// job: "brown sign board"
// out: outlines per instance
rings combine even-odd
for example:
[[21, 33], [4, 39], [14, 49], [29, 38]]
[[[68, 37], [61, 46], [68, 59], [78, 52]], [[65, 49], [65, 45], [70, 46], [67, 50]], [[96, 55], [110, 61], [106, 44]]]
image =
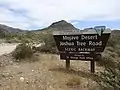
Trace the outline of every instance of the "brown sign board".
[[97, 56], [97, 55], [101, 55], [99, 54], [86, 54], [82, 53], [84, 54], [80, 53], [82, 54], [78, 53], [60, 53], [60, 59], [69, 60], [77, 60], [90, 61], [94, 59], [95, 60]]
[[102, 27], [96, 27], [93, 29], [89, 29], [77, 31], [61, 31], [53, 32], [54, 39], [55, 41], [60, 54], [60, 59], [62, 59], [66, 60], [66, 69], [69, 69], [70, 67], [70, 60], [76, 60], [91, 61], [91, 72], [94, 73], [95, 71], [95, 60], [97, 60], [99, 54], [101, 57], [101, 54], [99, 53], [103, 52], [106, 45], [111, 32], [111, 30], [107, 29], [105, 31], [105, 27], [104, 26]]
[[80, 34], [72, 32], [74, 33], [70, 34], [54, 34], [54, 38], [58, 49], [61, 53], [62, 51], [65, 52], [63, 51], [68, 52], [103, 52], [106, 45], [109, 37], [110, 35], [110, 33], [104, 33], [101, 35], [94, 33], [90, 34], [90, 33], [85, 34], [87, 33], [83, 34], [85, 33]]

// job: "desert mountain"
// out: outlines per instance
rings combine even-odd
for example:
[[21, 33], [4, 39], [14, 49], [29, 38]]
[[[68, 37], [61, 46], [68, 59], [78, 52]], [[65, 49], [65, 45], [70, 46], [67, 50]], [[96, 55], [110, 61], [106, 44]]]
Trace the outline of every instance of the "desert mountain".
[[72, 30], [70, 31], [74, 30], [78, 30], [78, 29], [74, 27], [71, 23], [66, 22], [65, 20], [60, 20], [62, 21], [55, 22], [51, 24], [48, 28], [57, 28], [59, 30]]
[[16, 28], [11, 27], [4, 25], [0, 24], [0, 31], [2, 31], [12, 33], [21, 33], [26, 31], [24, 30], [23, 30]]
[[[34, 30], [30, 31], [31, 33], [36, 32], [34, 33], [43, 32], [48, 32], [51, 31], [49, 32], [56, 31], [65, 31], [66, 30], [73, 31], [80, 30], [78, 29], [72, 25], [72, 24], [65, 21], [66, 20], [60, 20], [62, 21], [55, 22], [53, 23], [49, 26], [45, 28], [37, 30]], [[0, 37], [1, 35], [4, 36], [5, 34], [12, 33], [19, 33], [17, 34], [21, 33], [24, 33], [28, 31], [29, 30], [23, 30], [16, 28], [11, 27], [4, 25], [0, 24]], [[111, 36], [120, 36], [120, 30], [113, 30], [111, 34]]]
[[19, 34], [27, 32], [25, 31], [27, 30], [23, 30], [16, 28], [11, 27], [4, 25], [0, 24], [0, 37], [4, 37], [8, 34], [17, 34], [15, 33]]
[[45, 28], [38, 30], [34, 30], [37, 31], [44, 31], [42, 32], [49, 31], [63, 31], [67, 30], [71, 31], [80, 30], [76, 28], [72, 25], [72, 24], [65, 21], [66, 20], [60, 20], [62, 21], [55, 22], [51, 24], [51, 25], [46, 28]]

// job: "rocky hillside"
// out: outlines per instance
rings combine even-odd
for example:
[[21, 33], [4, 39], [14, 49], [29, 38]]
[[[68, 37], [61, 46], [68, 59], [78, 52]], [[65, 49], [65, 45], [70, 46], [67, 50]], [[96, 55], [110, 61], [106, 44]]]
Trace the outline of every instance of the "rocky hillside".
[[72, 31], [78, 30], [80, 29], [75, 28], [72, 24], [65, 21], [66, 20], [60, 20], [62, 21], [55, 22], [51, 24], [51, 25], [46, 28], [41, 29], [32, 31], [34, 32], [38, 31], [43, 32], [56, 31], [61, 31], [61, 30], [63, 31], [67, 30]]
[[24, 33], [28, 30], [23, 30], [16, 28], [11, 27], [4, 25], [0, 24], [0, 37], [4, 37], [5, 35], [9, 34], [13, 33], [11, 34], [18, 33], [18, 34], [21, 33], [19, 34]]
[[70, 31], [75, 30], [79, 30], [72, 25], [72, 24], [67, 22], [63, 20], [60, 21], [56, 22], [51, 24], [48, 28], [57, 28], [59, 30], [72, 30]]
[[3, 31], [4, 29], [4, 32], [15, 33], [21, 33], [26, 31], [27, 30], [23, 30], [16, 28], [11, 27], [4, 25], [0, 24], [0, 30]]
[[111, 34], [112, 37], [120, 37], [120, 30], [113, 30]]

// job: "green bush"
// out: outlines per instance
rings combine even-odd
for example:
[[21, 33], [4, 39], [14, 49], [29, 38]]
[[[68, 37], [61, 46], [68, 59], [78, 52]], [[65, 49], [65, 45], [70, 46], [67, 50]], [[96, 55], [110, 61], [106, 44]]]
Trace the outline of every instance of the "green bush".
[[115, 38], [110, 38], [107, 43], [107, 46], [109, 46], [113, 48], [116, 48], [117, 44], [119, 47], [120, 43], [120, 37], [113, 37]]
[[120, 57], [120, 50], [118, 50], [116, 51], [119, 57]]
[[[113, 68], [115, 69], [111, 68], [106, 68], [104, 72], [101, 72], [101, 76], [100, 74], [101, 79], [99, 83], [103, 90], [120, 90], [120, 68]], [[120, 64], [119, 65], [120, 67]]]
[[34, 48], [38, 51], [46, 53], [54, 53], [52, 54], [58, 53], [58, 51], [54, 40], [53, 35], [49, 33], [50, 34], [47, 34], [42, 37], [42, 41], [44, 42], [44, 45], [41, 46], [36, 48]]
[[33, 54], [32, 48], [28, 45], [27, 46], [24, 42], [23, 44], [18, 45], [12, 54], [15, 59], [19, 59], [19, 60], [27, 58], [30, 58]]
[[107, 43], [107, 46], [114, 47], [115, 47], [116, 40], [111, 38], [110, 38]]
[[5, 41], [7, 42], [5, 43], [19, 43], [20, 41], [21, 40], [14, 39], [10, 39]]
[[45, 45], [42, 46], [38, 48], [40, 52], [49, 53], [56, 54], [58, 52], [57, 49], [57, 48]]
[[102, 61], [99, 62], [99, 65], [101, 65], [105, 67], [104, 71], [102, 72], [100, 72], [100, 81], [98, 83], [102, 88], [102, 90], [120, 90], [120, 63], [119, 62], [115, 62], [112, 58], [111, 60], [111, 57], [103, 57]]
[[111, 52], [114, 52], [114, 49], [111, 47], [106, 47], [106, 51], [107, 50]]
[[116, 68], [116, 64], [114, 60], [109, 56], [102, 56], [101, 60], [96, 61], [96, 63], [98, 66], [102, 66], [106, 68], [107, 67], [109, 67]]

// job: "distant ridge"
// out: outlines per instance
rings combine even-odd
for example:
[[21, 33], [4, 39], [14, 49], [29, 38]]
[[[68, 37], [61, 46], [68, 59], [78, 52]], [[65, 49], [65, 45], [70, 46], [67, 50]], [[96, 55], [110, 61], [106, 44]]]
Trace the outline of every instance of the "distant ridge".
[[37, 30], [33, 30], [36, 31], [63, 31], [67, 30], [71, 31], [80, 30], [76, 28], [72, 25], [73, 24], [66, 22], [68, 21], [62, 20], [61, 21], [55, 22], [51, 24], [51, 25], [46, 28], [41, 29]]
[[[62, 20], [60, 21], [58, 21], [53, 23], [49, 26], [45, 28], [41, 29], [28, 31], [29, 30], [24, 30], [16, 28], [10, 27], [6, 25], [0, 24], [0, 36], [4, 36], [5, 34], [12, 33], [18, 33], [19, 34], [28, 32], [35, 33], [33, 32], [38, 33], [40, 32], [40, 33], [43, 32], [41, 33], [46, 33], [56, 31], [65, 31], [70, 30], [68, 31], [73, 31], [80, 30], [78, 29], [72, 25], [73, 24], [66, 22], [68, 21]], [[113, 37], [118, 37], [119, 36], [120, 38], [120, 30], [112, 30], [111, 35]], [[82, 31], [86, 30], [85, 31], [93, 28], [84, 28], [86, 29], [82, 30]]]
[[4, 30], [4, 32], [15, 33], [25, 32], [27, 30], [24, 30], [16, 28], [11, 27], [4, 25], [0, 24], [0, 30]]

